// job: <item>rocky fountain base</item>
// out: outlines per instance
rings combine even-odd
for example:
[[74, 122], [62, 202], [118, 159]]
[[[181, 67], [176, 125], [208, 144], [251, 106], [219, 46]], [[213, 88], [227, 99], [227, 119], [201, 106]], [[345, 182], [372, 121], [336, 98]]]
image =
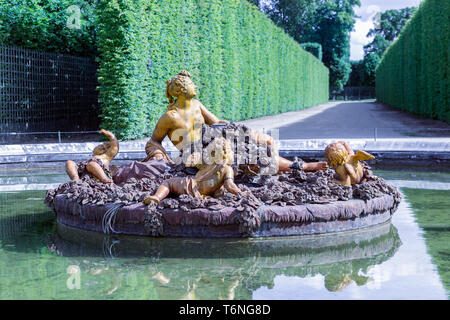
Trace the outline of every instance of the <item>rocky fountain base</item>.
[[[364, 165], [366, 182], [350, 186], [343, 186], [333, 183], [334, 171], [306, 172], [295, 170], [289, 173], [267, 177], [263, 176], [251, 176], [235, 168], [235, 181], [241, 190], [247, 191], [247, 196], [239, 197], [229, 193], [220, 198], [203, 199], [185, 195], [174, 198], [166, 198], [158, 204], [144, 205], [141, 201], [146, 197], [154, 193], [162, 180], [175, 176], [185, 176], [193, 173], [183, 166], [170, 166], [162, 165], [171, 169], [151, 178], [130, 179], [120, 184], [102, 184], [87, 176], [81, 180], [66, 183], [53, 190], [47, 191], [46, 202], [56, 213], [58, 223], [80, 229], [111, 234], [124, 234], [146, 236], [177, 237], [258, 237], [307, 235], [346, 231], [364, 228], [386, 222], [396, 210], [401, 198], [399, 191], [381, 178], [373, 176], [368, 166]], [[154, 161], [153, 166], [161, 166], [161, 162]]]

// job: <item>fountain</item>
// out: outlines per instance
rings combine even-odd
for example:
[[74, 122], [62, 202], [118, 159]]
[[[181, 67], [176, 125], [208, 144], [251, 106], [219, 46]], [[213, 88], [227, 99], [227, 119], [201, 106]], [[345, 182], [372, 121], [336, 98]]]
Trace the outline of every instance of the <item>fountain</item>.
[[[339, 141], [328, 146], [324, 155], [327, 162], [306, 163], [301, 160], [290, 161], [279, 156], [276, 141], [267, 134], [254, 131], [244, 125], [220, 120], [195, 99], [196, 89], [187, 71], [183, 71], [167, 82], [166, 95], [169, 100], [168, 110], [161, 116], [145, 149], [147, 156], [145, 160], [132, 162], [117, 168], [109, 165], [119, 150], [119, 143], [112, 132], [101, 130], [111, 141], [95, 148], [93, 157], [80, 163], [68, 160], [66, 168], [71, 181], [47, 192], [45, 201], [54, 211], [60, 224], [80, 229], [105, 233], [163, 237], [206, 237], [210, 238], [292, 236], [341, 232], [369, 227], [388, 221], [400, 202], [401, 196], [398, 190], [373, 174], [365, 161], [374, 157], [359, 149], [355, 154], [347, 143]], [[167, 136], [181, 153], [171, 160], [161, 143]]]

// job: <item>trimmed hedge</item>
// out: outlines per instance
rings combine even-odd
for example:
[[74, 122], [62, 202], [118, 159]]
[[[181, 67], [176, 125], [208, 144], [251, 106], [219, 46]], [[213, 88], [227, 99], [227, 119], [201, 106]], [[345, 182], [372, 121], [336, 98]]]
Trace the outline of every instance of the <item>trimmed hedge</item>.
[[450, 1], [434, 0], [425, 0], [402, 30], [398, 38], [386, 51], [376, 71], [376, 95], [378, 100], [401, 109], [430, 118], [436, 118], [450, 123], [449, 68], [449, 55], [450, 15]]
[[328, 101], [328, 69], [311, 54], [305, 51], [290, 37], [255, 7], [244, 0], [164, 0], [99, 0], [97, 13], [98, 29], [97, 40], [99, 55], [99, 89], [102, 111], [103, 127], [113, 131], [122, 139], [135, 139], [151, 134], [156, 122], [166, 109], [168, 102], [165, 96], [165, 81], [184, 69], [190, 72], [194, 82], [199, 86], [198, 98], [203, 104], [220, 118], [235, 121], [302, 109]]

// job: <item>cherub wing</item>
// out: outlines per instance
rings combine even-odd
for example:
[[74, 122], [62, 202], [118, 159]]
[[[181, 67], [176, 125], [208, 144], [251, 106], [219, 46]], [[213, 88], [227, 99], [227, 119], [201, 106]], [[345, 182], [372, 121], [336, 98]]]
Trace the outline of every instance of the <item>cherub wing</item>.
[[372, 155], [362, 150], [357, 150], [356, 154], [354, 156], [355, 159], [359, 161], [372, 160], [376, 158]]

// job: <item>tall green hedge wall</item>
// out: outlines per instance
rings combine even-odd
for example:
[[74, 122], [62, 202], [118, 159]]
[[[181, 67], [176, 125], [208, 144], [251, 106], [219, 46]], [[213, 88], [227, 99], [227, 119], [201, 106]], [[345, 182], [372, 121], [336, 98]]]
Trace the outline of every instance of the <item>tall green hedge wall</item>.
[[434, 0], [425, 0], [412, 18], [406, 24], [399, 37], [386, 51], [376, 71], [376, 95], [378, 100], [398, 108], [427, 117], [440, 119], [450, 124], [449, 69], [450, 1]]
[[191, 73], [193, 81], [199, 86], [198, 99], [221, 119], [235, 121], [305, 108], [328, 101], [328, 69], [311, 54], [303, 50], [298, 43], [277, 27], [254, 6], [243, 0], [99, 0], [97, 41], [99, 53], [99, 89], [102, 111], [103, 127], [114, 131], [122, 139], [140, 138], [151, 133], [156, 122], [166, 109], [168, 101], [165, 95], [165, 82], [184, 69]]

